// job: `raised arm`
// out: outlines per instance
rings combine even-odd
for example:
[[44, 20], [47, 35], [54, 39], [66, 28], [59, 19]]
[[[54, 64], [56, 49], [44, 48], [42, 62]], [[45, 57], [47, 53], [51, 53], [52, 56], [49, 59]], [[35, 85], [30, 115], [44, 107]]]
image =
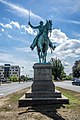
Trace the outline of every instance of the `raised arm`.
[[30, 25], [30, 27], [36, 29], [40, 27], [38, 26], [32, 26], [30, 22], [28, 22], [28, 25]]

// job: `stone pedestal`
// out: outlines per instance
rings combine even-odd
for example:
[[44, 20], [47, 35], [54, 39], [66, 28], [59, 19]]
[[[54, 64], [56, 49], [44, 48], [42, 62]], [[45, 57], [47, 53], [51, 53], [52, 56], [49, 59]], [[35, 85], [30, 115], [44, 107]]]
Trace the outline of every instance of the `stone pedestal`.
[[35, 63], [33, 67], [34, 69], [34, 81], [32, 85], [32, 92], [48, 91], [50, 92], [50, 91], [54, 92], [55, 90], [55, 86], [53, 82], [52, 81], [52, 67], [50, 63], [44, 64], [40, 64], [36, 63], [36, 65]]
[[19, 107], [23, 107], [37, 105], [44, 105], [59, 104], [68, 104], [69, 102], [69, 101], [65, 96], [64, 98], [61, 94], [61, 92], [55, 90], [55, 86], [53, 82], [52, 81], [52, 65], [49, 63], [44, 64], [36, 63], [36, 65], [35, 63], [33, 67], [34, 69], [34, 78], [33, 83], [30, 90], [23, 96], [19, 99]]

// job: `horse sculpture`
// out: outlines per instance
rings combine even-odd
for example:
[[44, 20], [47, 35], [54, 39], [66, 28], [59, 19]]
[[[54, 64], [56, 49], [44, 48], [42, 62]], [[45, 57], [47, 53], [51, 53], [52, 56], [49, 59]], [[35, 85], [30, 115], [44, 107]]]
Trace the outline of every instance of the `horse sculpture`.
[[46, 59], [48, 47], [49, 45], [54, 51], [55, 47], [55, 45], [53, 48], [51, 41], [49, 40], [48, 33], [52, 31], [52, 21], [50, 20], [48, 21], [47, 21], [44, 27], [42, 35], [38, 38], [37, 44], [37, 48], [39, 59], [39, 63], [46, 63]]

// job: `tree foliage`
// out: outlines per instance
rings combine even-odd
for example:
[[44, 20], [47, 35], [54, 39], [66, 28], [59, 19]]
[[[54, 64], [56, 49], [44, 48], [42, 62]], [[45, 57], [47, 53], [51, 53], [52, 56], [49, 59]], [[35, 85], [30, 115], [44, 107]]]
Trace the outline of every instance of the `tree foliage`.
[[63, 79], [61, 78], [66, 76], [66, 75], [64, 71], [64, 68], [60, 60], [56, 58], [57, 59], [51, 58], [51, 60], [50, 61], [53, 67], [52, 68], [52, 75], [54, 76], [54, 80]]
[[23, 81], [27, 81], [28, 78], [26, 74], [26, 76], [22, 75], [20, 77], [22, 82]]
[[10, 81], [15, 82], [19, 81], [18, 80], [17, 76], [14, 75], [10, 77]]
[[76, 61], [75, 60], [74, 66], [72, 68], [73, 73], [73, 77], [79, 78], [80, 76], [80, 60]]
[[63, 80], [71, 80], [72, 78], [73, 77], [69, 75], [65, 75], [67, 76], [63, 77]]

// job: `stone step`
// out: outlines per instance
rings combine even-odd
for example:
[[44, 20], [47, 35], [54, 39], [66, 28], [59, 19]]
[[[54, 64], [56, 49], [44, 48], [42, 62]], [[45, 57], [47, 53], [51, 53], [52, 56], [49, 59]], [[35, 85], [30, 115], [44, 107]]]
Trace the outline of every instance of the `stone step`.
[[63, 96], [61, 97], [63, 98], [46, 98], [48, 97], [44, 98], [25, 98], [25, 95], [24, 95], [19, 99], [18, 106], [19, 107], [23, 107], [32, 106], [36, 105], [34, 106], [39, 105], [48, 105], [61, 104], [69, 104], [69, 99]]
[[25, 98], [61, 98], [61, 93], [59, 92], [53, 92], [45, 91], [41, 91], [39, 92], [35, 92], [29, 93], [25, 93]]

